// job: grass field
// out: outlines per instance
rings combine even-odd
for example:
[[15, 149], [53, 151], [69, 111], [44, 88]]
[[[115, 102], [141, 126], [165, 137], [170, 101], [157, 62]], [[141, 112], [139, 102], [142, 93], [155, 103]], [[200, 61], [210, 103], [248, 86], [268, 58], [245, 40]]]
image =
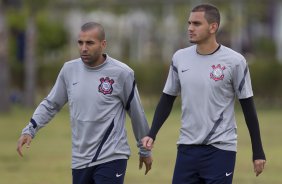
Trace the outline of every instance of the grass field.
[[[0, 184], [71, 184], [71, 171], [70, 167], [71, 159], [71, 142], [69, 120], [68, 112], [67, 108], [63, 109], [50, 123], [46, 128], [42, 129], [33, 141], [30, 149], [24, 149], [24, 158], [20, 158], [17, 154], [16, 149], [16, 143], [22, 129], [29, 119], [33, 111], [15, 107], [10, 114], [0, 114], [0, 141], [1, 145], [0, 152]], [[282, 138], [282, 119], [281, 108], [274, 110], [258, 110], [259, 117], [264, 146], [267, 157], [267, 164], [264, 172], [260, 177], [255, 177], [252, 166], [251, 157], [251, 148], [249, 135], [240, 110], [236, 114], [239, 134], [237, 159], [234, 180], [233, 184], [281, 184], [282, 182], [280, 175], [282, 168], [282, 146], [281, 142]], [[180, 111], [175, 107], [169, 118], [160, 131], [157, 138], [153, 154], [154, 161], [152, 170], [145, 177], [144, 170], [140, 171], [138, 168], [138, 159], [136, 146], [133, 136], [130, 121], [127, 121], [127, 128], [131, 147], [132, 155], [128, 163], [127, 172], [125, 180], [125, 184], [167, 184], [171, 183], [176, 153], [176, 141], [178, 137], [180, 122]], [[151, 123], [153, 112], [145, 110], [148, 117], [148, 121]]]

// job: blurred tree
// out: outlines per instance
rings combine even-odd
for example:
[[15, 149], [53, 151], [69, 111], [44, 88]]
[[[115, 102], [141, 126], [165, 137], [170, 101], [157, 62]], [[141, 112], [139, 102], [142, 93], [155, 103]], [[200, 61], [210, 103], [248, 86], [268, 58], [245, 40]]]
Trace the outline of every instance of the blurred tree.
[[24, 57], [24, 66], [25, 80], [24, 87], [24, 105], [27, 107], [32, 107], [35, 105], [36, 89], [36, 77], [37, 79], [36, 72], [36, 46], [37, 28], [35, 22], [35, 18], [37, 14], [37, 13], [40, 9], [45, 8], [45, 6], [48, 2], [48, 0], [42, 1], [41, 1], [24, 0], [24, 4], [27, 10], [26, 30], [25, 41], [26, 45]]
[[69, 33], [68, 32], [64, 27], [64, 25], [62, 25], [63, 20], [58, 20], [58, 18], [55, 18], [47, 14], [49, 13], [40, 12], [37, 17], [36, 23], [37, 27], [38, 34], [37, 37], [37, 54], [39, 55], [39, 59], [42, 60], [48, 60], [48, 61], [53, 57], [54, 53], [61, 51], [62, 47], [68, 44]]
[[238, 52], [242, 53], [243, 47], [243, 37], [244, 33], [243, 32], [245, 29], [243, 21], [243, 17], [248, 17], [244, 14], [243, 7], [244, 9], [244, 5], [242, 1], [240, 0], [238, 1], [233, 1], [230, 3], [232, 16], [233, 18], [232, 22], [234, 22], [228, 26], [232, 26], [231, 33], [231, 48], [232, 48]]
[[24, 69], [25, 73], [24, 94], [24, 105], [27, 107], [33, 107], [35, 103], [35, 99], [36, 91], [35, 93], [36, 85], [36, 67], [35, 48], [37, 31], [36, 29], [34, 17], [34, 13], [29, 13], [26, 24], [26, 32], [25, 39], [26, 47], [24, 57]]
[[6, 112], [10, 110], [10, 106], [9, 95], [10, 89], [9, 85], [10, 81], [10, 75], [9, 70], [7, 49], [8, 45], [8, 30], [6, 22], [6, 2], [1, 0], [0, 3], [0, 52], [0, 92], [1, 90], [0, 99], [0, 112]]
[[282, 1], [275, 1], [274, 8], [277, 11], [270, 12], [273, 13], [274, 21], [274, 39], [277, 49], [276, 58], [277, 56], [277, 58], [281, 65], [282, 63]]

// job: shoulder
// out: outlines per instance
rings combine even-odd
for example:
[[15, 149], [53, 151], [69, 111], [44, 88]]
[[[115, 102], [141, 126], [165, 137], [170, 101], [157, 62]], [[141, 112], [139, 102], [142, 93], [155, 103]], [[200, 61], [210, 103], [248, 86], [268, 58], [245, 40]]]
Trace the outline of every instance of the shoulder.
[[239, 63], [237, 64], [242, 63], [246, 63], [246, 61], [245, 57], [241, 54], [235, 51], [234, 50], [223, 45], [222, 44], [220, 50], [223, 52], [221, 53], [227, 56], [234, 62]]
[[64, 63], [63, 68], [66, 69], [75, 68], [82, 64], [81, 60], [82, 59], [79, 58], [75, 59], [68, 61]]
[[181, 49], [177, 50], [174, 54], [172, 58], [172, 65], [177, 67], [182, 61], [186, 61], [188, 57], [189, 58], [193, 58], [195, 54], [196, 50], [196, 46], [194, 45], [192, 46], [191, 46]]
[[110, 65], [110, 66], [114, 68], [115, 72], [120, 73], [127, 74], [127, 75], [131, 73], [133, 74], [134, 72], [132, 68], [131, 68], [126, 64], [122, 62], [107, 55], [108, 58], [107, 58]]
[[196, 48], [196, 46], [194, 45], [181, 49], [177, 50], [173, 56], [174, 57], [180, 57], [184, 55], [188, 55], [195, 52]]
[[81, 71], [82, 66], [82, 62], [80, 58], [76, 58], [78, 59], [75, 59], [65, 62], [62, 67], [60, 73], [60, 75], [62, 75], [67, 78], [71, 76], [71, 75], [75, 75], [75, 73], [79, 72], [77, 71]]

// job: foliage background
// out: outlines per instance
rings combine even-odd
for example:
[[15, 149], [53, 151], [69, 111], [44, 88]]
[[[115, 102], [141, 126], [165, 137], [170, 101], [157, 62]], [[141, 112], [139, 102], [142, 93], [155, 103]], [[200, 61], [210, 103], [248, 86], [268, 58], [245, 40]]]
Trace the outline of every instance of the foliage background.
[[[201, 2], [213, 3], [220, 8], [222, 15], [222, 24], [218, 36], [219, 42], [236, 50], [243, 54], [249, 63], [255, 95], [263, 105], [272, 106], [282, 106], [282, 75], [281, 60], [277, 57], [282, 49], [275, 35], [277, 31], [281, 30], [277, 24], [281, 17], [275, 8], [282, 7], [282, 3], [278, 0], [269, 1], [265, 0], [230, 1], [218, 0], [206, 0], [200, 1], [186, 0], [146, 1], [135, 0], [129, 1], [109, 0], [102, 2], [84, 0], [80, 1], [72, 0], [59, 0], [55, 2], [46, 0], [38, 3], [28, 0], [11, 0], [6, 6], [7, 27], [9, 32], [8, 57], [8, 62], [10, 70], [10, 98], [17, 99], [16, 102], [24, 102], [26, 90], [24, 85], [31, 79], [27, 79], [25, 55], [27, 44], [24, 38], [27, 29], [30, 13], [34, 18], [36, 28], [34, 57], [35, 73], [35, 91], [40, 95], [46, 95], [56, 79], [58, 73], [64, 62], [79, 57], [76, 47], [76, 31], [83, 22], [91, 20], [100, 21], [105, 26], [108, 43], [107, 53], [127, 64], [135, 70], [136, 78], [142, 94], [157, 96], [161, 93], [166, 78], [172, 55], [178, 49], [189, 46], [186, 36], [188, 11], [192, 6]], [[79, 25], [74, 29], [68, 25]], [[132, 22], [129, 18], [137, 16]]]

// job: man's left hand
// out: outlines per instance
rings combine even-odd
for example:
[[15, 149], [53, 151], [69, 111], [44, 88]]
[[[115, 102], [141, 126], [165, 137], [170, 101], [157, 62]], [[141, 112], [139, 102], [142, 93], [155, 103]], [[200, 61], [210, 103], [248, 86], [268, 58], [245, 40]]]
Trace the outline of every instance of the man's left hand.
[[146, 168], [145, 172], [145, 176], [149, 171], [150, 169], [151, 171], [151, 168], [153, 160], [151, 156], [147, 157], [144, 157], [140, 156], [139, 159], [139, 169], [143, 169], [142, 168], [144, 162]]

